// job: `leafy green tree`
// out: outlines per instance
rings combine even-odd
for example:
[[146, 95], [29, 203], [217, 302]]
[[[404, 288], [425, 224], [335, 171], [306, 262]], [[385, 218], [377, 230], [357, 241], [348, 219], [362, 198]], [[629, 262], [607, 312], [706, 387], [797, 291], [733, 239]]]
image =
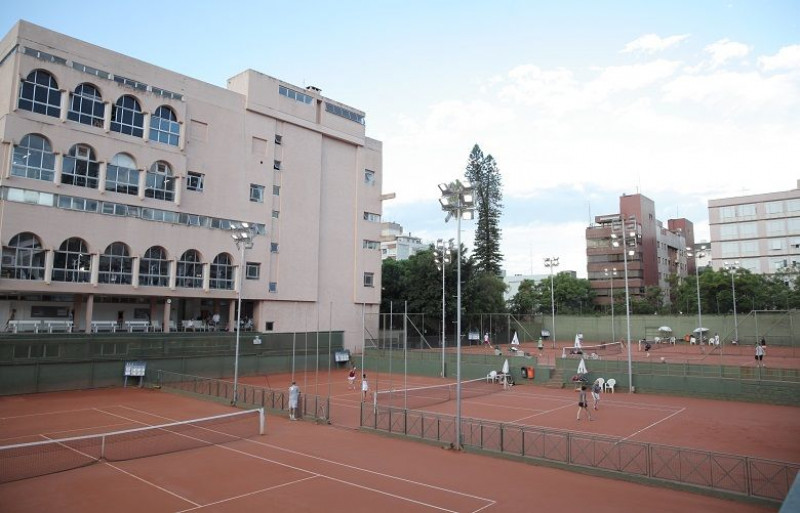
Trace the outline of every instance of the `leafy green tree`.
[[464, 297], [466, 298], [466, 302], [462, 299], [462, 304], [465, 308], [465, 312], [472, 314], [493, 313], [502, 313], [506, 311], [506, 307], [504, 297], [504, 293], [507, 287], [503, 280], [500, 276], [490, 273], [482, 272], [472, 273], [472, 275], [467, 283]]
[[[556, 306], [556, 311], [565, 314], [579, 314], [595, 310], [594, 299], [595, 295], [590, 285], [589, 280], [576, 278], [569, 273], [559, 273], [553, 276], [553, 294]], [[551, 312], [551, 298], [550, 277], [539, 281], [539, 288], [541, 300], [540, 312]]]
[[540, 288], [537, 287], [535, 281], [526, 279], [521, 282], [516, 294], [509, 300], [507, 306], [510, 312], [519, 315], [530, 314], [538, 310], [542, 300]]
[[502, 205], [501, 176], [494, 158], [490, 155], [484, 155], [477, 143], [470, 153], [464, 177], [475, 187], [475, 197], [477, 220], [475, 235], [474, 261], [477, 271], [500, 275], [503, 257], [500, 251], [501, 231], [499, 227]]

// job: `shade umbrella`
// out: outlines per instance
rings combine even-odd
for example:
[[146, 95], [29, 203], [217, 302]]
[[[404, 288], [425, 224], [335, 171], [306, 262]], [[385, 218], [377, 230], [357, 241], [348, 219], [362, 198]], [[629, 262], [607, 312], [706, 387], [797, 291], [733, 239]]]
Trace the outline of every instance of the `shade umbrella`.
[[707, 328], [703, 327], [699, 327], [695, 329], [694, 328], [693, 332], [698, 333], [703, 333], [711, 331]]
[[577, 374], [581, 375], [584, 374], [588, 373], [585, 363], [584, 359], [582, 358], [581, 357], [577, 370]]
[[658, 328], [659, 333], [660, 332], [670, 333], [673, 331], [671, 327], [667, 326], [662, 326]]
[[509, 362], [507, 358], [504, 362], [502, 369], [502, 376], [504, 389], [508, 387], [508, 378], [510, 370]]

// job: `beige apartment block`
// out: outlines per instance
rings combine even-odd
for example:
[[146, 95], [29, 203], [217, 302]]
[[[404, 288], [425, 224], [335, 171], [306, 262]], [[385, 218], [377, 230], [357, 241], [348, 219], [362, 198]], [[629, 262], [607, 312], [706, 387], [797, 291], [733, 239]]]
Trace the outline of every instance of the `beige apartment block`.
[[710, 200], [708, 204], [710, 232], [712, 244], [712, 264], [714, 268], [722, 268], [726, 263], [733, 264], [758, 274], [773, 274], [785, 272], [796, 272], [800, 266], [800, 179], [796, 188], [791, 190]]
[[[223, 89], [20, 20], [0, 42], [0, 238], [3, 247], [0, 268], [0, 324], [13, 316], [21, 329], [50, 321], [73, 321], [76, 330], [88, 332], [118, 322], [118, 330], [149, 320], [157, 329], [207, 328], [208, 320], [218, 315], [220, 329], [233, 329], [237, 315], [236, 305], [241, 287], [242, 317], [257, 331], [293, 332], [324, 331], [344, 332], [345, 346], [352, 349], [362, 345], [364, 328], [375, 333], [380, 302], [382, 144], [366, 136], [363, 112], [321, 95], [318, 87], [301, 88], [249, 69], [234, 76]], [[231, 236], [233, 227], [248, 222], [254, 241], [243, 253]]]

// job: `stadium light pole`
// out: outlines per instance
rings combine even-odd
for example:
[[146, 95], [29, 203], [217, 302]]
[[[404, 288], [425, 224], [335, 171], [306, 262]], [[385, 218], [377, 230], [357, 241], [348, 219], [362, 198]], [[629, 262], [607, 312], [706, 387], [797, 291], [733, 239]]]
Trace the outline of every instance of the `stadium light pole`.
[[703, 345], [703, 335], [702, 316], [701, 299], [699, 279], [699, 270], [698, 259], [703, 258], [707, 255], [705, 245], [701, 245], [699, 248], [695, 248], [694, 252], [686, 253], [690, 257], [694, 257], [696, 280], [696, 288], [698, 307], [698, 331], [700, 338], [700, 344]]
[[738, 345], [738, 327], [736, 305], [735, 284], [734, 279], [736, 271], [739, 267], [739, 261], [735, 261], [733, 262], [724, 262], [724, 267], [729, 270], [731, 276], [732, 294], [733, 304], [734, 324], [735, 332], [734, 339]]
[[235, 344], [234, 378], [233, 395], [233, 399], [232, 404], [236, 404], [238, 400], [238, 383], [241, 321], [241, 309], [243, 278], [246, 270], [245, 257], [245, 250], [253, 248], [253, 239], [257, 233], [254, 225], [245, 222], [240, 223], [232, 223], [230, 228], [232, 232], [231, 236], [240, 252], [240, 263], [238, 275], [237, 292], [237, 318]]
[[552, 330], [552, 341], [553, 349], [557, 348], [556, 347], [556, 336], [555, 313], [554, 293], [554, 289], [553, 268], [559, 266], [559, 257], [546, 257], [544, 260], [544, 265], [550, 269], [551, 298]]
[[442, 365], [441, 376], [445, 378], [445, 363], [446, 331], [446, 323], [445, 270], [446, 264], [451, 263], [451, 254], [454, 248], [454, 243], [452, 238], [447, 243], [442, 239], [438, 239], [436, 243], [437, 255], [437, 264], [441, 265], [442, 275], [442, 332], [441, 336], [442, 358]]
[[608, 268], [604, 268], [604, 273], [606, 277], [610, 277], [610, 283], [611, 305], [611, 318], [612, 338], [611, 342], [616, 342], [615, 332], [614, 315], [614, 294], [613, 289], [614, 279], [617, 275], [617, 269], [613, 267], [610, 271]]
[[455, 450], [461, 450], [462, 446], [461, 441], [461, 314], [461, 218], [472, 220], [475, 206], [474, 189], [470, 184], [464, 184], [457, 180], [448, 184], [438, 184], [442, 196], [439, 200], [443, 210], [447, 213], [445, 220], [447, 222], [452, 218], [457, 219], [457, 300], [456, 345], [457, 351], [456, 360], [456, 417], [455, 436], [456, 440], [454, 446]]
[[[627, 221], [621, 215], [618, 219], [619, 223], [614, 230], [621, 233], [621, 246], [623, 250], [624, 275], [625, 287], [625, 299], [626, 321], [627, 333], [626, 342], [627, 346], [628, 374], [629, 392], [634, 393], [634, 387], [632, 379], [631, 329], [630, 324], [630, 301], [629, 284], [628, 261], [628, 256], [634, 254], [634, 251], [628, 249], [628, 234], [636, 244], [636, 221], [634, 217], [630, 217]], [[612, 246], [616, 247], [620, 247], [619, 237], [618, 233], [611, 233]]]

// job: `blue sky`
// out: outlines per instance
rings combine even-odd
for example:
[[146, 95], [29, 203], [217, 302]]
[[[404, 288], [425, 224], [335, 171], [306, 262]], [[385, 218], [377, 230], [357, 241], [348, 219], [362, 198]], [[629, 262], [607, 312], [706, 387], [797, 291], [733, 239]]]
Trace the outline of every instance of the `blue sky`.
[[[605, 2], [463, 1], [215, 2], [54, 2], [6, 0], [0, 13], [0, 30], [4, 33], [20, 18], [65, 34], [219, 86], [244, 69], [251, 68], [300, 86], [317, 85], [324, 95], [367, 112], [367, 135], [384, 142], [384, 192], [396, 192], [396, 199], [385, 203], [383, 218], [426, 240], [455, 237], [455, 225], [446, 223], [438, 204], [438, 183], [462, 178], [469, 152], [476, 142], [496, 159], [504, 180], [503, 251], [509, 274], [544, 274], [543, 257], [560, 256], [561, 268], [586, 276], [584, 230], [593, 216], [616, 212], [620, 194], [641, 192], [655, 201], [659, 220], [682, 216], [695, 222], [698, 238], [708, 238], [708, 199], [794, 189], [800, 176], [800, 1], [735, 1]], [[470, 247], [474, 225], [464, 222], [462, 239]]]

